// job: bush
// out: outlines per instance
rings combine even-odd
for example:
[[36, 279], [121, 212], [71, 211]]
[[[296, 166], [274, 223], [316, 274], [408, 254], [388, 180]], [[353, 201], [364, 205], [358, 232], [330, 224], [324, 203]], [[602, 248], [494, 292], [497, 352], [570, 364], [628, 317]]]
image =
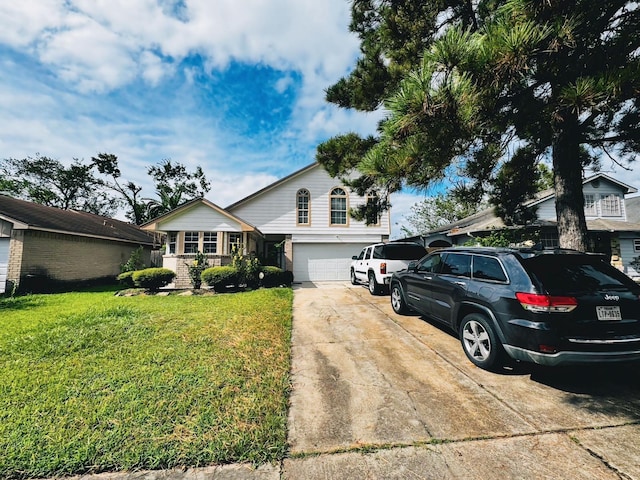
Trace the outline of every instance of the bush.
[[185, 263], [188, 269], [189, 276], [193, 287], [196, 289], [200, 289], [202, 280], [202, 272], [208, 268], [208, 263], [207, 256], [199, 251], [198, 251], [194, 260], [189, 263]]
[[127, 271], [120, 274], [116, 277], [119, 282], [125, 286], [129, 288], [133, 288], [135, 286], [133, 278], [134, 271]]
[[155, 291], [171, 282], [174, 278], [176, 274], [173, 271], [166, 268], [149, 268], [141, 270], [133, 272], [132, 276], [134, 284], [139, 287]]
[[210, 267], [203, 271], [201, 277], [203, 282], [214, 288], [215, 291], [220, 292], [226, 290], [229, 285], [238, 285], [239, 281], [239, 275], [237, 269], [231, 266], [216, 266], [214, 267]]
[[138, 270], [144, 269], [145, 265], [143, 260], [144, 250], [143, 246], [139, 246], [138, 248], [132, 251], [130, 257], [126, 263], [121, 265], [121, 273], [132, 272]]
[[267, 288], [280, 286], [284, 285], [289, 286], [293, 283], [293, 274], [288, 271], [283, 271], [281, 268], [273, 266], [266, 266], [262, 268], [262, 276], [261, 285]]

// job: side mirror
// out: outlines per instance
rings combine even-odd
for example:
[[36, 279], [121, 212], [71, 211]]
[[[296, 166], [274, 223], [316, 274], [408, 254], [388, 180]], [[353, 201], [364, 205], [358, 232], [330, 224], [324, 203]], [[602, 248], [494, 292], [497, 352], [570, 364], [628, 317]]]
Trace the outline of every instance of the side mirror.
[[357, 257], [359, 256], [355, 255], [351, 257], [352, 260], [356, 260], [359, 258]]
[[407, 271], [414, 272], [416, 271], [418, 263], [417, 261], [410, 261], [407, 266]]

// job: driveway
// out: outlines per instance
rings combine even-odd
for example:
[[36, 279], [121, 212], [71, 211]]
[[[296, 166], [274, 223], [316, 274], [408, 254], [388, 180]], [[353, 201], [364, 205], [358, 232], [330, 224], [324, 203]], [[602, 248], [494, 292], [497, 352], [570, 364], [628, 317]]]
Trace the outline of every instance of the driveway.
[[418, 316], [397, 316], [391, 309], [388, 296], [372, 297], [364, 287], [336, 282], [321, 284], [304, 284], [295, 288], [292, 348], [292, 391], [289, 418], [290, 455], [282, 467], [282, 479], [431, 479], [435, 478], [602, 479], [640, 479], [640, 364], [548, 369], [525, 365], [495, 374], [478, 369], [467, 360], [456, 337]]

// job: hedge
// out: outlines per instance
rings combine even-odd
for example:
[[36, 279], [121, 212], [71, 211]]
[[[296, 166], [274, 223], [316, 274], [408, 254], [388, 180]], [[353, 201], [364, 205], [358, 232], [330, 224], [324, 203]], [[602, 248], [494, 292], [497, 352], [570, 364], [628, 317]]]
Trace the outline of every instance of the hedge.
[[176, 274], [172, 270], [165, 268], [149, 268], [141, 270], [134, 271], [132, 275], [133, 281], [136, 286], [154, 291], [172, 282]]
[[216, 267], [211, 267], [204, 270], [201, 275], [202, 281], [206, 284], [212, 287], [215, 291], [220, 292], [226, 290], [229, 286], [233, 285], [237, 286], [239, 282], [239, 274], [236, 268], [229, 266], [214, 266]]

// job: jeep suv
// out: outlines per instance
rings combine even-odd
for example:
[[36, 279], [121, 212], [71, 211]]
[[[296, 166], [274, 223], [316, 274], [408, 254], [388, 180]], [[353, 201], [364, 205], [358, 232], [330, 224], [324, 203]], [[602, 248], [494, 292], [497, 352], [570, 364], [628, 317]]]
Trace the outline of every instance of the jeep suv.
[[375, 244], [364, 248], [358, 256], [353, 256], [350, 268], [351, 284], [366, 283], [372, 296], [381, 293], [388, 288], [389, 283], [392, 273], [406, 268], [410, 261], [419, 259], [427, 254], [426, 248], [416, 243], [410, 242], [392, 242]]
[[581, 253], [567, 250], [541, 250], [478, 248], [451, 248], [437, 251], [410, 265], [407, 270], [394, 274], [390, 284], [392, 309], [398, 313], [414, 310], [451, 328], [458, 334], [465, 354], [475, 365], [490, 370], [500, 366], [508, 358], [548, 365], [640, 360], [640, 287], [631, 279], [605, 261], [602, 255]]

